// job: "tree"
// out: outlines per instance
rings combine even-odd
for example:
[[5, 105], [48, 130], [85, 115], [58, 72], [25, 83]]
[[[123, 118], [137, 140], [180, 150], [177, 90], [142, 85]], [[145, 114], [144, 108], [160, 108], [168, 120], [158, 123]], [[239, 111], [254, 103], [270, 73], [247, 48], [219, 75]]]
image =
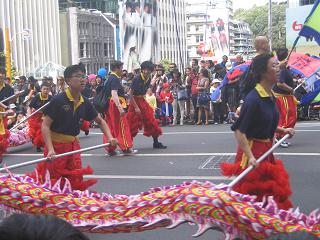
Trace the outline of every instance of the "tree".
[[[268, 5], [258, 6], [254, 5], [251, 9], [237, 9], [234, 14], [234, 18], [245, 22], [249, 24], [249, 26], [253, 33], [254, 37], [261, 35], [268, 36]], [[283, 4], [278, 4], [274, 3], [272, 6], [272, 44], [273, 49], [279, 48], [281, 47], [285, 47], [286, 43], [285, 34], [285, 16], [286, 4], [282, 3]]]

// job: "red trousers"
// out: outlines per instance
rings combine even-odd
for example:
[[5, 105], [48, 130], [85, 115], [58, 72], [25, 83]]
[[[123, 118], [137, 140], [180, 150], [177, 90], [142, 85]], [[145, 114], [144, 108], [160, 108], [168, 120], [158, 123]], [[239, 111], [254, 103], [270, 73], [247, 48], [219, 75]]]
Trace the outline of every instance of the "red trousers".
[[[128, 149], [133, 147], [133, 143], [130, 131], [129, 124], [128, 124], [126, 116], [121, 117], [118, 109], [113, 100], [111, 98], [109, 105], [108, 111], [105, 114], [105, 119], [111, 131], [112, 136], [118, 140], [118, 144], [121, 150], [128, 150]], [[111, 146], [106, 148], [107, 151], [110, 152], [114, 151], [116, 148], [116, 146]], [[103, 135], [103, 142], [105, 143], [109, 142], [107, 136]]]
[[[295, 125], [297, 121], [297, 102], [294, 96], [292, 95], [277, 95], [277, 99], [276, 103], [280, 114], [280, 117], [278, 125], [279, 127], [288, 128], [294, 128]], [[277, 133], [277, 138], [281, 138], [285, 135], [282, 133]]]
[[[7, 128], [7, 118], [5, 117], [0, 117], [0, 122], [1, 126], [0, 127], [1, 131], [0, 136], [0, 158], [1, 160], [2, 156], [6, 151], [9, 144], [9, 141], [10, 133]], [[3, 135], [2, 133], [3, 131]]]
[[[75, 154], [73, 155], [64, 157], [56, 159], [51, 162], [42, 162], [37, 165], [37, 171], [39, 176], [40, 182], [44, 182], [45, 178], [46, 172], [49, 171], [51, 180], [53, 184], [61, 178], [66, 178], [70, 181], [73, 190], [79, 190], [83, 191], [95, 184], [97, 180], [90, 179], [85, 181], [83, 179], [83, 175], [92, 174], [93, 172], [92, 168], [88, 166], [86, 168], [82, 168], [82, 164], [80, 154]], [[70, 143], [61, 143], [53, 142], [54, 148], [56, 154], [60, 154], [80, 149], [79, 142], [76, 140]], [[48, 152], [47, 146], [44, 150], [44, 156], [47, 156]], [[63, 188], [64, 181], [63, 179], [61, 185]], [[35, 177], [34, 173], [30, 176]]]
[[[292, 207], [292, 202], [288, 199], [291, 194], [291, 189], [289, 181], [289, 177], [281, 160], [275, 160], [273, 154], [270, 155], [252, 171], [242, 179], [239, 183], [234, 186], [234, 190], [241, 193], [257, 196], [257, 201], [262, 201], [264, 196], [273, 196], [280, 209], [288, 209]], [[221, 168], [223, 175], [228, 176], [239, 175], [248, 165], [248, 160], [246, 156], [240, 148], [238, 148], [236, 157], [234, 163], [222, 163]], [[256, 159], [257, 159], [273, 146], [271, 141], [248, 140], [253, 154]]]
[[43, 147], [44, 145], [44, 140], [42, 136], [41, 128], [42, 122], [43, 113], [38, 112], [28, 120], [29, 126], [29, 135], [32, 140], [34, 146], [39, 147]]
[[141, 111], [141, 114], [137, 114], [133, 105], [131, 104], [130, 104], [128, 109], [128, 113], [126, 116], [127, 120], [129, 123], [131, 133], [132, 137], [135, 137], [142, 128], [143, 126], [144, 131], [144, 135], [148, 137], [152, 136], [153, 137], [157, 137], [161, 135], [162, 134], [162, 130], [159, 126], [159, 122], [155, 119], [154, 115], [154, 111], [145, 99], [146, 98], [138, 96], [140, 97], [135, 96], [134, 99], [136, 103]]

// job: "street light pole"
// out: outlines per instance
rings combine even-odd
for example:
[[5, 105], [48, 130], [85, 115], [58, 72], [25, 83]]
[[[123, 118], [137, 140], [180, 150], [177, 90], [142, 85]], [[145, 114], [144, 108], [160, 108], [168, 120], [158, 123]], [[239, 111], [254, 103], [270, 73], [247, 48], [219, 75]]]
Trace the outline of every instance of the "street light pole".
[[269, 0], [268, 9], [268, 32], [270, 52], [272, 52], [272, 0]]

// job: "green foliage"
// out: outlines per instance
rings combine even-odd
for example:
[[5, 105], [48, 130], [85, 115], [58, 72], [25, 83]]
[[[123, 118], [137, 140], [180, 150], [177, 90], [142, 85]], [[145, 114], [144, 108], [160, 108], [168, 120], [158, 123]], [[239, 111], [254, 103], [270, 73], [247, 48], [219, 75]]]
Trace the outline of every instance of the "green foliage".
[[170, 60], [166, 59], [162, 59], [160, 62], [163, 66], [166, 73], [169, 72], [169, 66], [171, 62]]
[[[258, 6], [254, 5], [251, 9], [237, 9], [234, 14], [234, 19], [242, 20], [248, 23], [251, 30], [252, 30], [254, 37], [260, 35], [268, 36], [268, 5]], [[286, 4], [279, 4], [273, 3], [272, 8], [272, 45], [273, 49], [279, 48], [281, 47], [285, 47], [286, 42], [285, 35], [285, 16]]]

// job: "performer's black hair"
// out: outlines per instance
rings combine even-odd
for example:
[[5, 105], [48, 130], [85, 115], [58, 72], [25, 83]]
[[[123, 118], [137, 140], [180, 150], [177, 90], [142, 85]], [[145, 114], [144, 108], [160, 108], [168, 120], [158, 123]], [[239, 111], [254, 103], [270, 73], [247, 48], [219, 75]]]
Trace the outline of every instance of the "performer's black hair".
[[286, 48], [280, 48], [276, 50], [276, 54], [279, 61], [282, 61], [286, 59], [288, 55], [288, 49]]
[[257, 56], [253, 59], [248, 73], [246, 75], [244, 79], [244, 93], [245, 97], [254, 87], [255, 89], [256, 84], [260, 82], [262, 74], [266, 72], [268, 67], [268, 61], [274, 56], [270, 53], [266, 53]]
[[146, 70], [144, 69], [149, 70], [153, 71], [154, 69], [154, 64], [150, 61], [144, 61], [143, 63], [142, 61], [141, 67], [140, 65], [141, 70]]
[[13, 214], [2, 222], [0, 225], [0, 239], [3, 240], [50, 240], [54, 239], [65, 240], [89, 240], [89, 238], [87, 237], [77, 229], [70, 224], [63, 220], [57, 217], [49, 215], [39, 215], [17, 214]]
[[120, 61], [113, 61], [110, 65], [110, 69], [111, 71], [115, 71], [116, 69], [120, 69], [123, 65], [124, 64]]
[[66, 79], [72, 77], [72, 76], [75, 72], [80, 71], [84, 73], [86, 73], [86, 71], [84, 65], [82, 63], [78, 63], [80, 64], [72, 65], [69, 66], [65, 69], [64, 74], [64, 78]]

